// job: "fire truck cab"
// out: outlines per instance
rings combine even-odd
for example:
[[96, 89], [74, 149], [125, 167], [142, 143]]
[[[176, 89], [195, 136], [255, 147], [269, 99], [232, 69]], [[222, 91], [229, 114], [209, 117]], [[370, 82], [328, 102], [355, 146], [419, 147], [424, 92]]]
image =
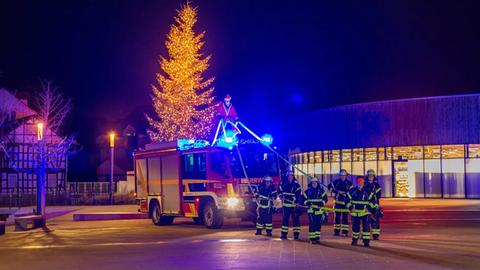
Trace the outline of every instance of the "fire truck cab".
[[[265, 175], [271, 176], [277, 187], [280, 181], [279, 163], [276, 155], [266, 149], [263, 145], [252, 140], [238, 143], [238, 148], [229, 149], [222, 147], [209, 146], [206, 141], [182, 140], [172, 142], [146, 145], [145, 149], [134, 153], [136, 193], [141, 212], [148, 213], [155, 225], [168, 225], [173, 223], [175, 217], [192, 217], [195, 223], [204, 225], [209, 228], [220, 228], [227, 217], [238, 217], [244, 220], [254, 220], [256, 216], [256, 201], [252, 191]], [[244, 168], [245, 168], [248, 178], [245, 177]]]

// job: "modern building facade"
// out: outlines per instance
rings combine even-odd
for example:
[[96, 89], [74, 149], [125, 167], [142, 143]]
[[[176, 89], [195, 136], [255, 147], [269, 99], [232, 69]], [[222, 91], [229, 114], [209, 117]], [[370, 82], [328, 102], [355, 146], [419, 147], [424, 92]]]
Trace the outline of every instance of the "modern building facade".
[[[296, 151], [290, 155], [291, 160], [302, 170], [318, 177], [325, 184], [336, 178], [339, 170], [343, 168], [350, 172], [352, 180], [359, 175], [364, 175], [368, 169], [374, 169], [377, 173], [385, 197], [440, 198], [480, 198], [480, 95], [462, 95], [398, 100], [350, 105], [314, 112], [297, 119], [297, 125], [308, 127], [309, 136], [304, 136], [299, 132], [298, 138], [289, 138], [290, 141], [297, 141]], [[298, 179], [306, 186], [306, 178], [297, 172]]]

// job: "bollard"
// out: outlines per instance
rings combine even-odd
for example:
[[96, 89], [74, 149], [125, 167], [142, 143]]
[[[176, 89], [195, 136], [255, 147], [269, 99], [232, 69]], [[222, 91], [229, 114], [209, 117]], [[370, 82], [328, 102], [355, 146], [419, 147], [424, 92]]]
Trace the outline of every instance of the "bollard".
[[6, 222], [4, 221], [0, 221], [0, 235], [4, 235], [5, 233], [5, 226]]

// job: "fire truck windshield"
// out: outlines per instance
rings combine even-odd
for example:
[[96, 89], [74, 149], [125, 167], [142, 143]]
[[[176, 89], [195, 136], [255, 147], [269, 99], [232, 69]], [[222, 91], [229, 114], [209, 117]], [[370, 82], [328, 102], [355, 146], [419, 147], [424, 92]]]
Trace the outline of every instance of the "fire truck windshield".
[[[279, 174], [278, 162], [274, 154], [270, 152], [265, 151], [264, 147], [260, 148], [256, 148], [250, 149], [241, 149], [241, 156], [243, 160], [247, 174], [249, 178], [258, 178], [262, 177], [266, 175], [275, 176]], [[243, 178], [245, 177], [239, 157], [237, 151], [232, 151], [230, 157], [230, 161], [232, 176], [236, 178]]]

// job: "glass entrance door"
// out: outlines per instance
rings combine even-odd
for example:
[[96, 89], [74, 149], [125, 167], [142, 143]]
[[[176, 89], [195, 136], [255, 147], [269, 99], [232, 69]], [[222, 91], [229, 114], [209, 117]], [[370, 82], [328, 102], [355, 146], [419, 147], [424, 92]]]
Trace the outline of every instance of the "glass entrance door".
[[408, 177], [408, 161], [404, 160], [399, 160], [397, 161], [393, 161], [394, 179], [393, 183], [394, 185], [393, 189], [394, 191], [394, 197], [408, 197], [409, 186]]

